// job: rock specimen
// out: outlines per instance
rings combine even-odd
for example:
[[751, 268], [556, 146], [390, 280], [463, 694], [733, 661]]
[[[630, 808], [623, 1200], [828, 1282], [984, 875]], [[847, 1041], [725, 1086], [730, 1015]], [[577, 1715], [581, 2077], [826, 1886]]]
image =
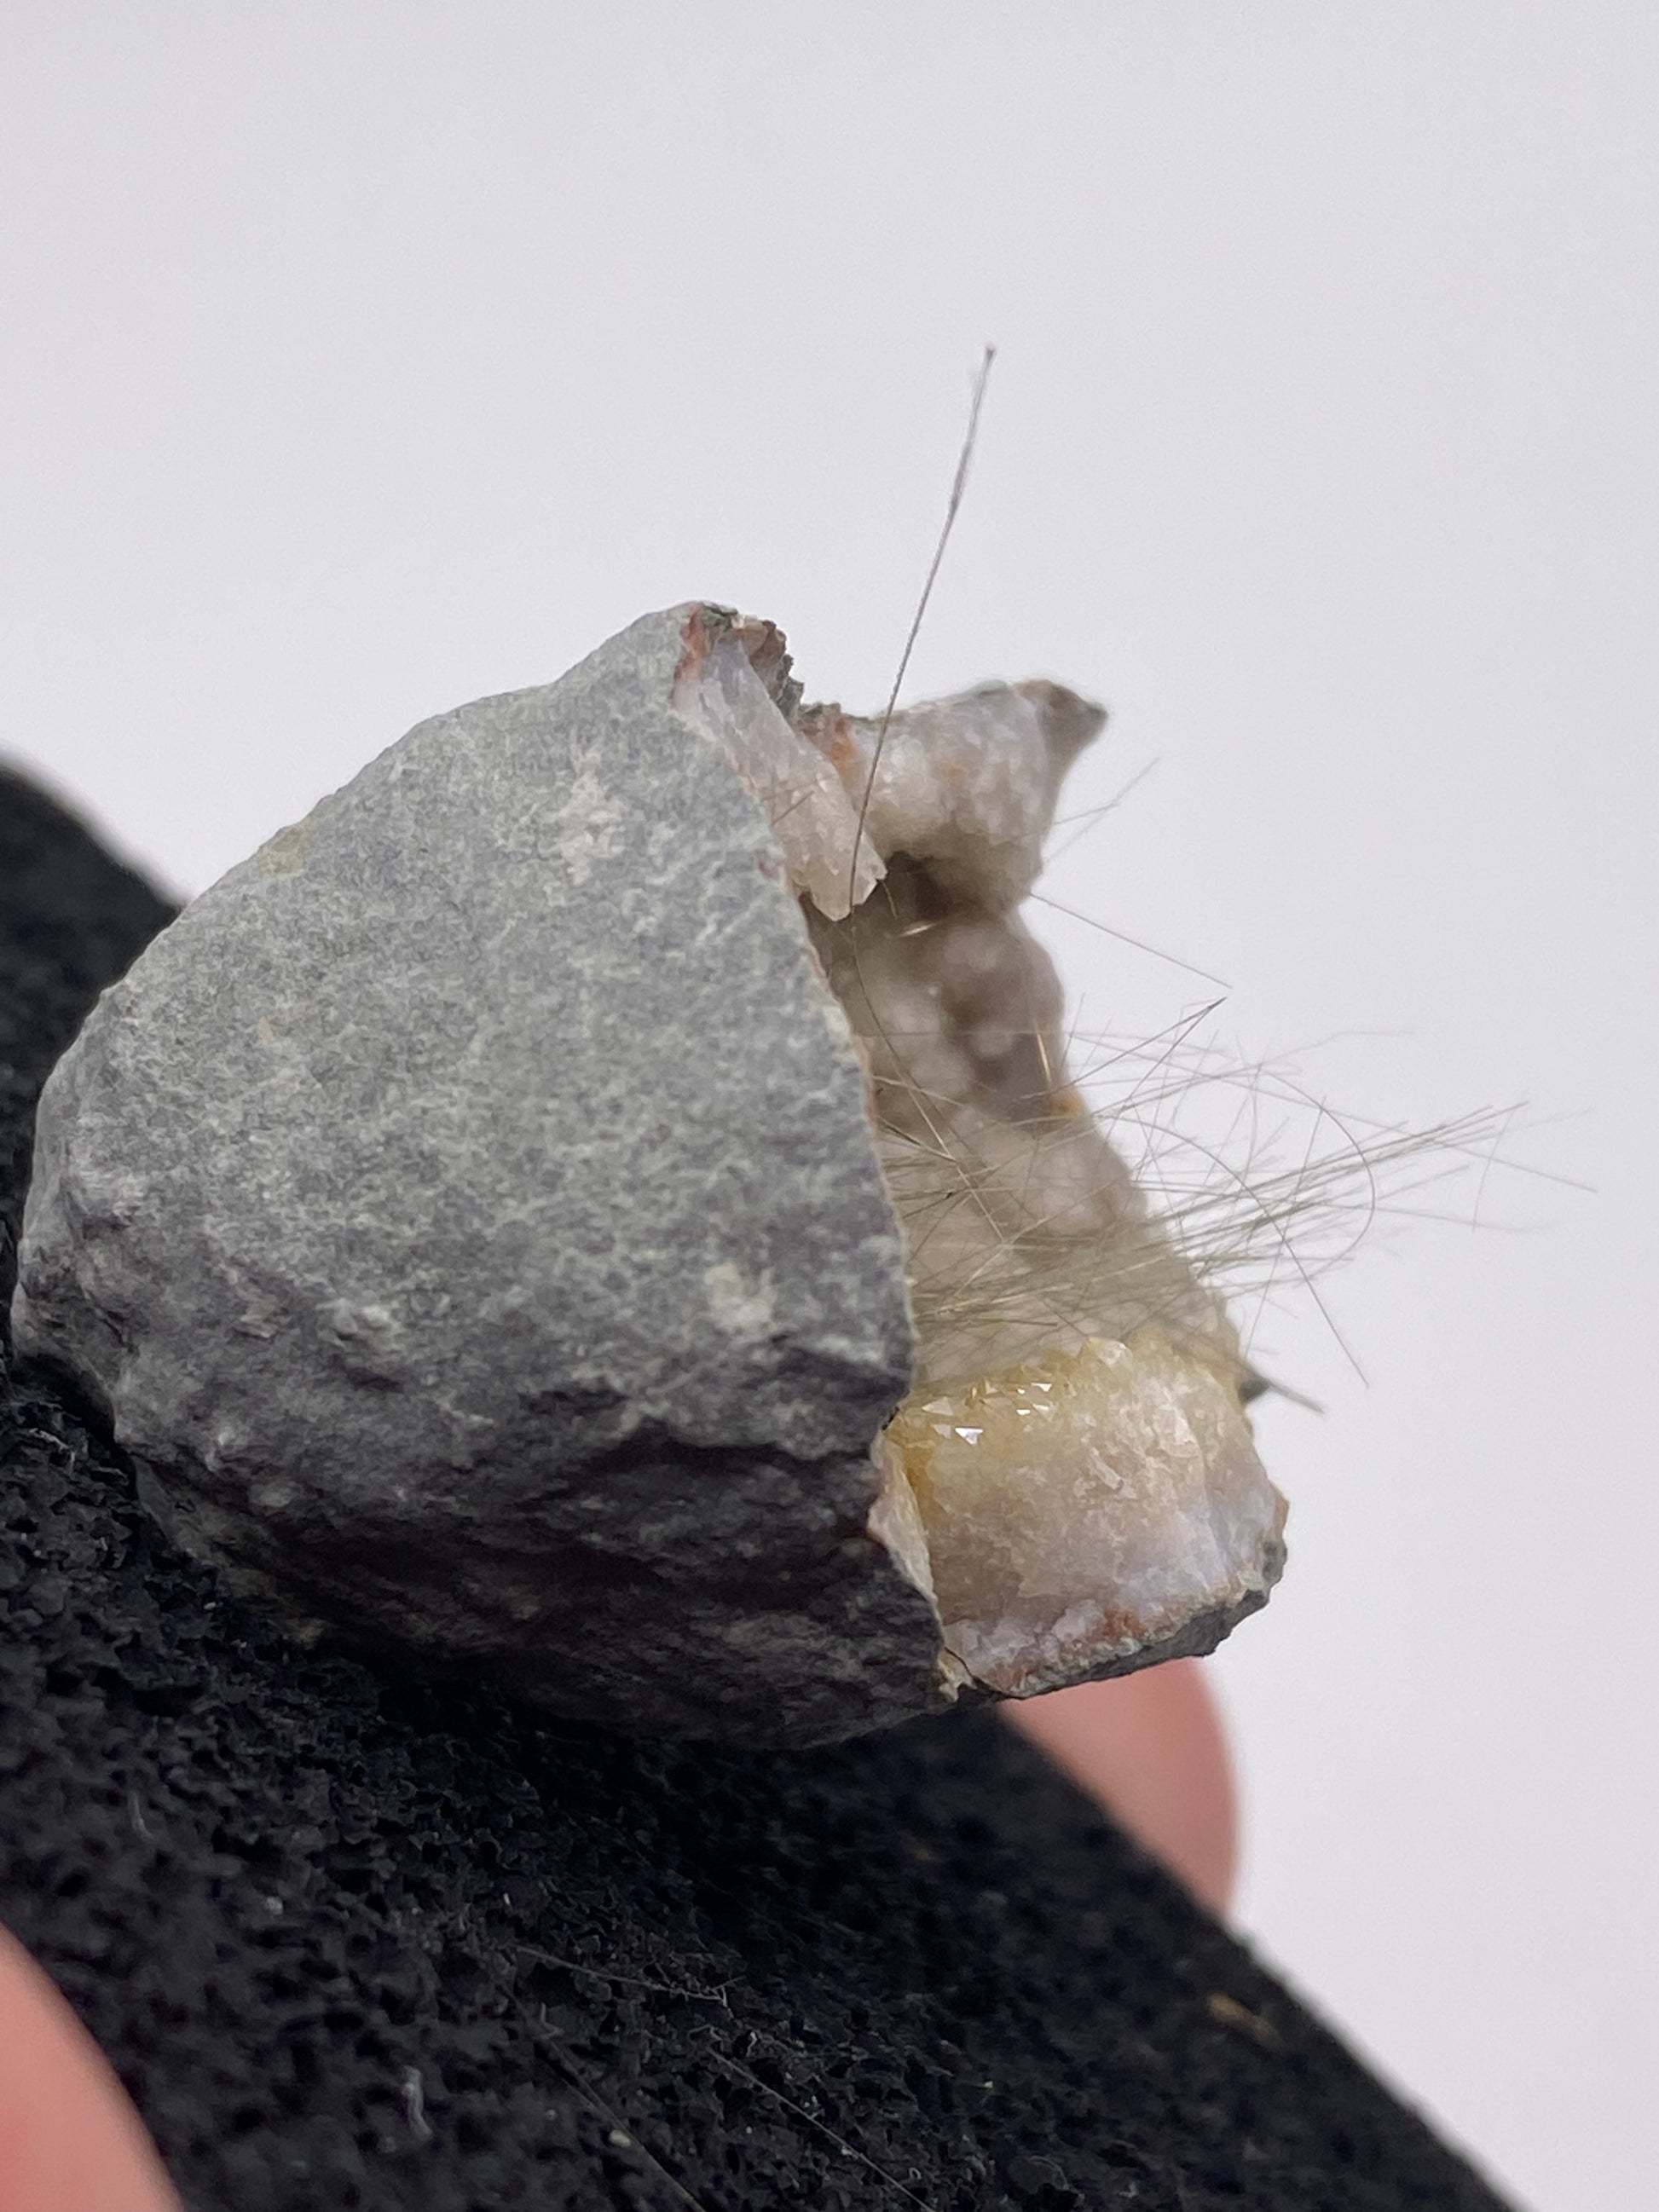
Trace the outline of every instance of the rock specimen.
[[1018, 918], [1065, 769], [1102, 718], [1057, 685], [993, 686], [875, 724], [802, 703], [776, 629], [699, 605], [645, 617], [553, 685], [478, 702], [423, 724], [196, 902], [101, 1000], [43, 1094], [13, 1319], [17, 1346], [70, 1371], [146, 1470], [149, 1501], [181, 1540], [300, 1627], [493, 1668], [535, 1700], [633, 1729], [807, 1743], [882, 1725], [974, 1692], [1018, 1695], [1207, 1647], [1263, 1601], [1281, 1563], [1283, 1506], [1255, 1460], [1240, 1397], [1249, 1378], [1224, 1315], [1174, 1252], [1065, 1075], [1054, 973]]

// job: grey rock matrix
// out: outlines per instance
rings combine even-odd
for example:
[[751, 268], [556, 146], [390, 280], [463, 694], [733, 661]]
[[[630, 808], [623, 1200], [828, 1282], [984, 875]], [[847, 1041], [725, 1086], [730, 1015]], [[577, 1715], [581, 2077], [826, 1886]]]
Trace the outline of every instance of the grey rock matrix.
[[100, 1001], [44, 1095], [14, 1317], [17, 1345], [72, 1370], [152, 1474], [149, 1494], [178, 1536], [289, 1614], [455, 1661], [484, 1661], [544, 1703], [630, 1727], [789, 1740], [839, 1736], [942, 1703], [934, 1609], [866, 1525], [877, 1484], [870, 1443], [908, 1386], [913, 1355], [899, 1232], [870, 1140], [864, 1070], [817, 970], [763, 810], [670, 703], [685, 615], [645, 617], [553, 685], [480, 702], [425, 723], [199, 898]]

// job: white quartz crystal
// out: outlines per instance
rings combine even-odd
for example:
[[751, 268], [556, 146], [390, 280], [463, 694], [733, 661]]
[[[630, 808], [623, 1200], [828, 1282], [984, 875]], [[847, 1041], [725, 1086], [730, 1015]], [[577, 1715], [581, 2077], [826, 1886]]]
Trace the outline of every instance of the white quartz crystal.
[[839, 775], [823, 753], [787, 719], [771, 686], [786, 680], [787, 666], [781, 635], [769, 623], [734, 622], [694, 633], [677, 678], [673, 702], [678, 711], [702, 728], [763, 807], [787, 857], [792, 885], [824, 915], [837, 919], [867, 896], [883, 872], [875, 845], [860, 839], [854, 865], [857, 812]]
[[912, 1395], [885, 1432], [884, 1443], [918, 1504], [947, 1646], [982, 1686], [1017, 1695], [1073, 1680], [1109, 1655], [1131, 1656], [1149, 1644], [1179, 1638], [1194, 1618], [1267, 1587], [1284, 1518], [1283, 1504], [1265, 1478], [1232, 1378], [1148, 1327], [1127, 1341], [1097, 1338], [951, 1392]]
[[846, 1012], [870, 1073], [878, 1154], [906, 1241], [907, 1275], [920, 1346], [915, 1386], [881, 1440], [884, 1488], [872, 1527], [938, 1601], [947, 1652], [983, 1688], [1017, 1696], [1207, 1644], [1264, 1597], [1282, 1565], [1284, 1506], [1257, 1460], [1240, 1393], [1249, 1374], [1219, 1298], [1195, 1279], [1069, 1079], [1060, 990], [1050, 960], [1020, 919], [1066, 768], [1105, 720], [1100, 709], [1056, 684], [992, 684], [878, 720], [799, 702], [776, 631], [734, 618], [691, 638], [675, 693], [765, 806], [826, 976]]

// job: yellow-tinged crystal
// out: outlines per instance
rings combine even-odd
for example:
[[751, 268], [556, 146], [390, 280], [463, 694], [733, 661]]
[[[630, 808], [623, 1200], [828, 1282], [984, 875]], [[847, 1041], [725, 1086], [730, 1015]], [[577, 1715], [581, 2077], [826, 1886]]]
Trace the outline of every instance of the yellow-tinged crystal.
[[949, 1649], [983, 1686], [1018, 1696], [1108, 1668], [1170, 1642], [1211, 1614], [1233, 1613], [1265, 1596], [1278, 1561], [1285, 1506], [1262, 1472], [1231, 1371], [1149, 1326], [1125, 1341], [1092, 1338], [1073, 1351], [1053, 1351], [945, 1395], [907, 1400], [884, 1435], [890, 1471], [908, 1484], [926, 1532], [933, 1581]]

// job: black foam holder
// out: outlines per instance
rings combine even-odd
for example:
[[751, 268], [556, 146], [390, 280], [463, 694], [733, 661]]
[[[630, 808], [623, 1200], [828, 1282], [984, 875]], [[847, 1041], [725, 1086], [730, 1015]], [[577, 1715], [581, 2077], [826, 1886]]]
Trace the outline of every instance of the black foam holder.
[[[124, 2079], [193, 2212], [597, 2212], [600, 2211], [809, 2212], [1502, 2212], [1498, 2198], [1232, 1938], [993, 1715], [969, 1713], [813, 1754], [769, 1755], [619, 1738], [539, 1717], [490, 1689], [299, 1648], [171, 1547], [137, 1501], [133, 1469], [89, 1410], [39, 1370], [12, 1370], [8, 1340], [0, 1419], [0, 1916], [53, 1976]], [[167, 920], [167, 906], [40, 792], [0, 772], [0, 1312], [9, 1295], [35, 1094], [93, 1000]]]

